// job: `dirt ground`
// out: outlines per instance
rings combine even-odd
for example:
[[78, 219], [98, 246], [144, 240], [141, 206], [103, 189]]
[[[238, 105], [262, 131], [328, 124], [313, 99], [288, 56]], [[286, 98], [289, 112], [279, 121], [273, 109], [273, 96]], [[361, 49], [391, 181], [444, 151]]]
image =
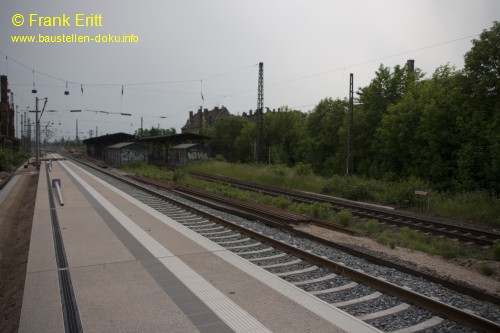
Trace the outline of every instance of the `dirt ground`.
[[38, 174], [32, 174], [34, 167], [30, 167], [19, 172], [18, 174], [22, 175], [9, 195], [0, 206], [0, 333], [17, 332], [20, 318], [24, 286], [34, 208], [38, 179]]
[[492, 261], [487, 262], [493, 268], [494, 272], [491, 276], [486, 276], [480, 272], [481, 260], [459, 258], [452, 260], [446, 260], [439, 256], [431, 256], [419, 251], [415, 251], [406, 248], [398, 247], [391, 249], [387, 246], [379, 244], [374, 240], [364, 237], [353, 237], [337, 232], [323, 229], [312, 225], [307, 226], [300, 226], [298, 229], [316, 236], [344, 245], [352, 247], [382, 258], [387, 259], [400, 264], [450, 280], [482, 290], [497, 297], [500, 297], [500, 262]]

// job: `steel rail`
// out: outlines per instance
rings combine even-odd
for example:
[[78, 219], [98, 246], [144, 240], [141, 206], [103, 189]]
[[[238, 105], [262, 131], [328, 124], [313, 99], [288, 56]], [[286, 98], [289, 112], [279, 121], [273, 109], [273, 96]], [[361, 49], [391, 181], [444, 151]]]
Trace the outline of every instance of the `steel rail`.
[[261, 204], [229, 198], [221, 195], [218, 195], [214, 193], [188, 187], [184, 187], [180, 188], [177, 188], [177, 192], [181, 192], [195, 195], [214, 200], [218, 202], [244, 210], [258, 213], [265, 216], [280, 220], [284, 223], [293, 223], [308, 222], [311, 218], [300, 214], [292, 213], [269, 206]]
[[[292, 190], [287, 190], [255, 184], [229, 178], [210, 175], [198, 172], [190, 172], [191, 175], [200, 178], [225, 183], [229, 185], [274, 196], [283, 195], [291, 198], [296, 201], [310, 203], [315, 201], [332, 204], [335, 211], [338, 211], [344, 208], [348, 208], [352, 211], [353, 215], [364, 218], [375, 218], [384, 223], [394, 225], [405, 226], [425, 232], [430, 232], [437, 235], [445, 236], [452, 239], [458, 239], [465, 242], [472, 242], [481, 245], [491, 246], [496, 242], [500, 242], [500, 233], [492, 232], [484, 230], [417, 217], [409, 216], [405, 214], [399, 214], [385, 210], [368, 207], [362, 203], [351, 203], [346, 200], [340, 200], [322, 195]], [[471, 235], [473, 233], [479, 234], [477, 236]]]
[[217, 217], [186, 204], [182, 204], [183, 208], [195, 214], [204, 217], [256, 240], [303, 259], [318, 266], [325, 267], [338, 274], [341, 274], [366, 285], [415, 305], [426, 309], [441, 316], [460, 323], [468, 327], [486, 332], [500, 332], [500, 325], [494, 322], [476, 315], [420, 294], [406, 288], [400, 287], [394, 284], [340, 264], [298, 248], [239, 225], [233, 223], [222, 218]]
[[[298, 223], [303, 222], [310, 223], [321, 227], [327, 229], [332, 230], [346, 234], [350, 235], [354, 235], [356, 233], [352, 230], [344, 227], [335, 223], [330, 222], [312, 217], [307, 217], [305, 221], [293, 221]], [[193, 188], [189, 189], [176, 187], [168, 185], [168, 186], [163, 183], [150, 179], [143, 177], [133, 176], [129, 176], [129, 177], [138, 181], [144, 183], [162, 188], [166, 190], [173, 190], [174, 188], [178, 190], [178, 195], [184, 195], [186, 192], [193, 191]], [[244, 202], [238, 202], [233, 199], [229, 200], [227, 197], [221, 196], [216, 195], [210, 192], [198, 192], [198, 195], [206, 197], [211, 196], [215, 200], [219, 202], [223, 202], [230, 205], [237, 206], [241, 206]], [[248, 209], [252, 211], [252, 207], [256, 207], [258, 210], [258, 206], [251, 205]], [[285, 219], [282, 223], [289, 223], [290, 221]], [[297, 219], [291, 215], [292, 220]], [[221, 206], [217, 206], [221, 209], [225, 209]], [[192, 196], [192, 200], [196, 200]], [[208, 201], [206, 204], [210, 204]]]
[[354, 236], [354, 231], [337, 224], [311, 217], [304, 216], [300, 214], [290, 213], [284, 212], [280, 213], [281, 210], [273, 207], [267, 207], [262, 204], [251, 205], [247, 204], [243, 201], [233, 199], [229, 199], [225, 197], [204, 191], [182, 188], [176, 188], [176, 192], [180, 195], [191, 193], [202, 197], [208, 198], [217, 202], [250, 212], [251, 212], [257, 216], [267, 217], [271, 218], [278, 223], [285, 224], [296, 223], [309, 223], [331, 230]]

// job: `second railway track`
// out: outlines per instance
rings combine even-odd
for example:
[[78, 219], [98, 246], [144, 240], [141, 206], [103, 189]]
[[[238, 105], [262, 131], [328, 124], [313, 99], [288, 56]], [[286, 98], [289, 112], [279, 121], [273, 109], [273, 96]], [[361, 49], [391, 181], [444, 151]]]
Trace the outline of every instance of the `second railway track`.
[[425, 218], [381, 208], [377, 208], [373, 205], [369, 205], [318, 194], [292, 190], [288, 190], [251, 183], [225, 177], [215, 176], [197, 172], [190, 172], [191, 175], [205, 180], [225, 183], [231, 186], [250, 191], [254, 191], [273, 196], [282, 196], [287, 197], [297, 202], [303, 202], [307, 203], [316, 202], [326, 203], [330, 204], [333, 210], [338, 212], [343, 209], [349, 209], [353, 215], [362, 218], [369, 219], [373, 218], [388, 225], [395, 225], [399, 227], [407, 227], [427, 233], [446, 237], [464, 242], [473, 243], [485, 246], [491, 246], [496, 242], [500, 242], [500, 232], [496, 230], [492, 230], [435, 219]]

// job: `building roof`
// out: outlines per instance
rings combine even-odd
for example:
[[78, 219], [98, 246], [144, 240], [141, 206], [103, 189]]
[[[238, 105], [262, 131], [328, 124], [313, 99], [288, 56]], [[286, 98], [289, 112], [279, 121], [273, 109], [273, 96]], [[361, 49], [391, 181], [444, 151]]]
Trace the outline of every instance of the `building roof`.
[[118, 143], [107, 147], [107, 149], [118, 149], [132, 145], [136, 144], [141, 145], [136, 142], [121, 142], [123, 143]]
[[135, 136], [133, 135], [128, 134], [120, 132], [120, 133], [109, 134], [97, 137], [90, 138], [85, 140], [83, 140], [83, 143], [87, 145], [108, 145], [120, 142], [129, 142], [135, 139]]
[[202, 135], [190, 133], [180, 133], [182, 134], [177, 134], [162, 136], [158, 136], [146, 137], [137, 139], [137, 142], [146, 143], [154, 142], [165, 143], [172, 143], [190, 141], [195, 141], [202, 142], [210, 139], [209, 137]]
[[186, 149], [190, 148], [194, 146], [198, 146], [200, 144], [192, 143], [189, 143], [185, 144], [181, 144], [171, 147], [174, 149]]

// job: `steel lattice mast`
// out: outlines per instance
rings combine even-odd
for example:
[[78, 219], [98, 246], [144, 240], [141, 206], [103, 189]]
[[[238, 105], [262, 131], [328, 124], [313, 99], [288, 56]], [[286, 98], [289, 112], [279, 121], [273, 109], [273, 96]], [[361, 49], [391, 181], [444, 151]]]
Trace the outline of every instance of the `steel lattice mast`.
[[257, 119], [257, 133], [256, 144], [255, 159], [260, 162], [264, 162], [264, 115], [263, 117], [264, 110], [263, 79], [264, 81], [263, 74], [263, 62], [260, 62], [259, 65], [258, 88], [258, 95], [256, 115]]

